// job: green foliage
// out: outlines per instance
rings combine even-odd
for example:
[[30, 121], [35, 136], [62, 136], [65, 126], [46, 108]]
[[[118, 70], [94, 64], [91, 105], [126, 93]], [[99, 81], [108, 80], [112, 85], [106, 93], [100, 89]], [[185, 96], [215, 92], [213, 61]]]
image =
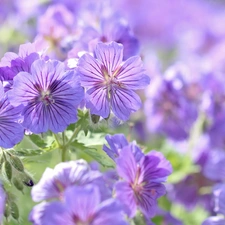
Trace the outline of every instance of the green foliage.
[[71, 143], [71, 147], [72, 145], [71, 151], [75, 152], [79, 151], [78, 153], [80, 157], [81, 157], [83, 153], [84, 153], [89, 156], [89, 160], [93, 159], [100, 163], [102, 166], [107, 167], [114, 167], [114, 163], [102, 149], [102, 146], [105, 142], [105, 138], [104, 140], [105, 134], [101, 133], [94, 133], [88, 132], [86, 136], [85, 136], [84, 132], [81, 131], [78, 135], [76, 140]]

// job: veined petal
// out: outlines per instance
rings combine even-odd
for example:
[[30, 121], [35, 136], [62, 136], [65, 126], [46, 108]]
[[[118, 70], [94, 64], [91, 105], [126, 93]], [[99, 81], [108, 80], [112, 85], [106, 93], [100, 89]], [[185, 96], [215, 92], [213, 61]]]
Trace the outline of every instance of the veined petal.
[[113, 113], [120, 119], [125, 121], [130, 118], [129, 117], [131, 113], [137, 111], [141, 106], [141, 101], [139, 97], [134, 91], [123, 88], [117, 87], [111, 90], [111, 105]]
[[14, 79], [13, 85], [13, 89], [7, 92], [8, 93], [8, 97], [10, 102], [13, 106], [17, 106], [21, 104], [26, 105], [27, 105], [29, 101], [31, 101], [38, 95], [38, 91], [36, 88], [35, 83], [32, 77], [32, 75], [26, 72], [21, 72], [15, 76]]
[[144, 71], [141, 58], [138, 56], [133, 56], [125, 61], [123, 65], [119, 68], [115, 75], [118, 81], [122, 83], [122, 84], [126, 86], [126, 88], [133, 89], [141, 89], [145, 87], [150, 83], [150, 77], [144, 74], [145, 71]]
[[157, 207], [157, 203], [156, 199], [160, 197], [166, 193], [165, 188], [166, 187], [162, 184], [148, 182], [142, 187], [143, 189], [139, 192], [141, 193], [137, 193], [136, 196], [137, 203], [141, 210], [146, 216], [147, 217], [152, 217], [155, 215]]
[[1, 118], [0, 116], [0, 146], [4, 148], [10, 148], [12, 147], [22, 140], [24, 135], [24, 129], [21, 125], [21, 124], [14, 122], [9, 119]]
[[131, 183], [133, 183], [136, 177], [137, 171], [138, 170], [136, 161], [133, 154], [132, 150], [130, 146], [125, 146], [121, 151], [118, 158], [116, 159], [117, 169], [119, 176], [123, 178], [127, 181]]
[[43, 90], [47, 90], [47, 89], [52, 82], [52, 81], [61, 79], [64, 75], [64, 72], [65, 68], [64, 64], [56, 60], [48, 61], [46, 61], [41, 59], [39, 60], [34, 61], [31, 67], [31, 73], [33, 76], [36, 83], [40, 85]]
[[123, 45], [119, 44], [115, 42], [111, 42], [110, 44], [100, 43], [99, 42], [96, 46], [95, 53], [96, 56], [106, 68], [110, 76], [112, 76], [122, 62], [123, 54]]
[[101, 63], [92, 56], [89, 54], [85, 54], [79, 59], [78, 66], [78, 73], [80, 74], [80, 78], [82, 86], [88, 87], [92, 87], [92, 86], [103, 82], [104, 80], [104, 75], [102, 70], [103, 66]]
[[48, 131], [49, 121], [49, 113], [47, 107], [41, 102], [31, 102], [24, 108], [23, 113], [25, 119], [24, 120], [22, 124], [24, 127], [28, 129], [32, 132], [37, 134], [42, 132], [46, 132]]
[[71, 106], [73, 103], [75, 107], [76, 106], [80, 104], [84, 97], [84, 91], [83, 87], [80, 86], [80, 83], [78, 75], [74, 73], [75, 72], [71, 70], [66, 72], [65, 72], [64, 76], [62, 79], [58, 80], [54, 80], [51, 84], [49, 88], [50, 89], [55, 100], [62, 101], [65, 103], [68, 102]]
[[131, 218], [135, 216], [137, 208], [137, 205], [135, 199], [134, 192], [131, 187], [129, 183], [125, 182], [118, 182], [115, 184], [116, 194], [116, 198], [121, 202], [124, 207], [126, 214]]
[[38, 202], [40, 201], [59, 197], [60, 191], [55, 182], [54, 171], [54, 170], [50, 168], [46, 168], [40, 180], [37, 184], [33, 186], [31, 193], [33, 201]]
[[29, 216], [29, 221], [30, 221], [35, 225], [53, 225], [51, 224], [58, 225], [74, 225], [73, 219], [66, 210], [66, 209], [62, 203], [60, 202], [54, 202], [48, 203], [44, 202], [35, 206], [32, 210]]
[[24, 128], [17, 122], [23, 118], [20, 113], [21, 113], [21, 107], [14, 107], [10, 105], [8, 100], [6, 97], [2, 97], [4, 98], [0, 101], [0, 146], [5, 148], [9, 148], [14, 146], [16, 144], [22, 140], [24, 133]]
[[101, 86], [97, 86], [92, 88], [87, 91], [87, 108], [90, 108], [92, 114], [94, 114], [102, 116], [103, 118], [107, 118], [109, 116], [110, 110], [108, 98], [108, 93], [106, 88]]
[[71, 213], [69, 214], [73, 215], [73, 218], [79, 222], [80, 221], [86, 222], [87, 221], [94, 215], [96, 209], [100, 202], [100, 195], [99, 191], [97, 187], [93, 185], [87, 185], [83, 187], [81, 187], [73, 186], [66, 189], [65, 194], [65, 201], [68, 209]]
[[128, 225], [123, 219], [122, 211], [122, 207], [121, 206], [116, 200], [111, 198], [101, 203], [96, 211], [96, 212], [92, 225], [104, 225], [108, 224], [119, 225]]
[[45, 106], [48, 114], [49, 122], [49, 129], [55, 133], [61, 132], [65, 130], [68, 125], [77, 121], [77, 114], [76, 107], [71, 105], [67, 104], [67, 102], [59, 101], [61, 100], [56, 100], [55, 103], [48, 106]]
[[106, 135], [105, 139], [106, 139], [110, 147], [109, 149], [106, 145], [103, 145], [103, 149], [109, 156], [111, 158], [115, 161], [115, 160], [119, 155], [119, 150], [128, 145], [128, 141], [127, 141], [125, 136], [123, 135], [125, 134], [117, 134], [113, 135]]
[[140, 162], [141, 172], [139, 178], [140, 182], [143, 181], [148, 181], [161, 182], [165, 181], [167, 176], [168, 176], [171, 174], [171, 170], [170, 170], [166, 168], [160, 168], [159, 165], [161, 161], [161, 158], [158, 157], [151, 154], [147, 154], [146, 156], [142, 158]]

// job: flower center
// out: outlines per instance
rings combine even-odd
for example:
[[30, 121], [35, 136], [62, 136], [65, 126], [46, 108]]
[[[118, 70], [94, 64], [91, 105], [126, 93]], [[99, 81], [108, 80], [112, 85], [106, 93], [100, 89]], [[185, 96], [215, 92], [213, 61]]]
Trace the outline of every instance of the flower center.
[[54, 104], [55, 100], [53, 98], [49, 90], [45, 91], [42, 91], [41, 94], [40, 99], [39, 97], [40, 101], [42, 101], [47, 107], [47, 105]]

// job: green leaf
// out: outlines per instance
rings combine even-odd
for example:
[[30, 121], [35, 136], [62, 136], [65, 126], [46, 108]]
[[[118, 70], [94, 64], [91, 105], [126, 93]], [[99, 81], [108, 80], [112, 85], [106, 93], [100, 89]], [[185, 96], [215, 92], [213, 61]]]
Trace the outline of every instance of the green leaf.
[[82, 131], [80, 131], [77, 136], [77, 141], [78, 139], [80, 143], [84, 143], [86, 147], [87, 146], [95, 146], [102, 145], [107, 143], [105, 139], [105, 133], [93, 133], [89, 131], [85, 136], [85, 133]]
[[35, 156], [43, 154], [43, 151], [39, 149], [24, 149], [20, 148], [22, 149], [18, 149], [14, 150], [14, 149], [9, 150], [11, 154], [12, 153], [14, 155], [26, 157], [31, 156]]
[[101, 148], [103, 147], [101, 145], [99, 149], [97, 146], [93, 147], [89, 147], [83, 143], [81, 143], [76, 140], [70, 145], [72, 146], [71, 151], [77, 153], [77, 150], [79, 150], [81, 154], [84, 153], [91, 157], [93, 159], [100, 163], [102, 166], [107, 167], [113, 168], [114, 166], [115, 168], [114, 163]]
[[44, 140], [38, 135], [33, 134], [29, 136], [29, 137], [34, 144], [41, 148], [45, 148], [46, 146], [46, 144]]
[[53, 137], [48, 134], [42, 138], [41, 137], [37, 135], [25, 136], [23, 140], [19, 144], [14, 147], [14, 149], [10, 149], [9, 151], [14, 155], [26, 157], [41, 155], [44, 153], [46, 153], [54, 150], [58, 148], [58, 146]]

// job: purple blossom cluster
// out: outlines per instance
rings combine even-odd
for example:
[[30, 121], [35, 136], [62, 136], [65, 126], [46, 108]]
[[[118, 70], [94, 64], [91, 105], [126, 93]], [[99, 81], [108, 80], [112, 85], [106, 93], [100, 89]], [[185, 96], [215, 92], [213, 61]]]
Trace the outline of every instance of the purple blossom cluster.
[[[152, 151], [145, 155], [138, 146], [134, 142], [128, 143], [124, 135], [118, 134], [113, 136], [110, 135], [106, 136], [110, 147], [105, 146], [102, 148], [108, 152], [114, 152], [116, 156], [115, 160], [117, 175], [112, 171], [101, 172], [92, 166], [90, 166], [83, 160], [66, 162], [58, 164], [54, 169], [47, 168], [38, 184], [35, 185], [32, 190], [32, 199], [36, 202], [47, 200], [49, 202], [43, 202], [35, 206], [30, 214], [29, 219], [32, 223], [37, 225], [46, 224], [102, 224], [110, 223], [117, 224], [127, 224], [125, 215], [132, 219], [136, 214], [139, 209], [142, 212], [148, 222], [156, 214], [157, 206], [157, 199], [166, 193], [165, 185], [162, 183], [166, 181], [167, 176], [171, 174], [172, 168], [170, 164], [160, 152]], [[110, 172], [114, 173], [113, 180]], [[110, 180], [114, 182], [107, 182]]]
[[[1, 81], [6, 84], [4, 88], [7, 96], [4, 101], [2, 89], [2, 116], [3, 120], [2, 127], [8, 131], [11, 122], [15, 124], [14, 128], [6, 133], [1, 129], [1, 142], [5, 142], [1, 146], [7, 148], [12, 147], [23, 138], [24, 128], [36, 134], [42, 133], [50, 130], [56, 133], [64, 131], [68, 125], [77, 121], [77, 109], [82, 100], [86, 102], [86, 107], [90, 109], [91, 113], [107, 119], [110, 115], [111, 109], [115, 116], [122, 120], [127, 120], [132, 112], [137, 111], [141, 106], [141, 100], [134, 90], [144, 88], [149, 82], [149, 77], [145, 74], [140, 57], [134, 56], [123, 62], [123, 46], [115, 42], [107, 44], [97, 43], [95, 52], [96, 58], [86, 52], [78, 61], [78, 66], [73, 69], [67, 69], [63, 63], [57, 60], [53, 60], [44, 55], [44, 51], [37, 52], [34, 44], [29, 44], [21, 45], [18, 56], [14, 53], [6, 53], [1, 62]], [[87, 88], [86, 94], [84, 97], [84, 88]], [[8, 137], [13, 136], [13, 139]]]
[[[225, 97], [224, 93], [225, 29], [225, 6], [223, 1], [197, 0], [172, 0], [144, 0], [55, 0], [43, 1], [35, 0], [31, 2], [24, 0], [0, 0], [0, 56], [0, 148], [0, 154], [21, 142], [27, 133], [44, 140], [47, 133], [55, 137], [55, 141], [50, 148], [55, 145], [65, 153], [75, 152], [77, 160], [90, 151], [91, 158], [109, 157], [115, 167], [112, 171], [100, 172], [100, 167], [82, 160], [60, 163], [53, 169], [47, 168], [39, 181], [32, 189], [32, 200], [40, 203], [34, 207], [29, 217], [29, 221], [36, 225], [65, 224], [87, 225], [116, 224], [139, 224], [138, 219], [142, 220], [141, 224], [149, 224], [182, 225], [180, 219], [187, 218], [176, 210], [181, 204], [194, 219], [199, 206], [208, 214], [197, 222], [206, 225], [221, 225], [225, 223], [225, 151]], [[86, 145], [90, 136], [98, 134], [99, 130], [105, 134], [110, 133], [115, 135], [106, 135], [107, 144], [103, 146], [103, 153], [98, 150], [94, 153], [95, 146]], [[0, 222], [7, 197], [3, 187], [0, 187]], [[127, 133], [148, 149], [159, 149], [144, 152], [135, 142], [129, 142], [124, 135], [117, 132]], [[169, 183], [165, 186], [166, 179], [172, 172], [172, 165], [174, 170]], [[86, 135], [84, 143], [79, 140], [83, 131]], [[90, 114], [91, 122], [81, 116]], [[195, 220], [186, 220], [184, 224], [193, 224]], [[1, 167], [6, 157], [0, 161]], [[158, 204], [158, 198], [164, 199]], [[115, 127], [110, 125], [115, 122]]]

